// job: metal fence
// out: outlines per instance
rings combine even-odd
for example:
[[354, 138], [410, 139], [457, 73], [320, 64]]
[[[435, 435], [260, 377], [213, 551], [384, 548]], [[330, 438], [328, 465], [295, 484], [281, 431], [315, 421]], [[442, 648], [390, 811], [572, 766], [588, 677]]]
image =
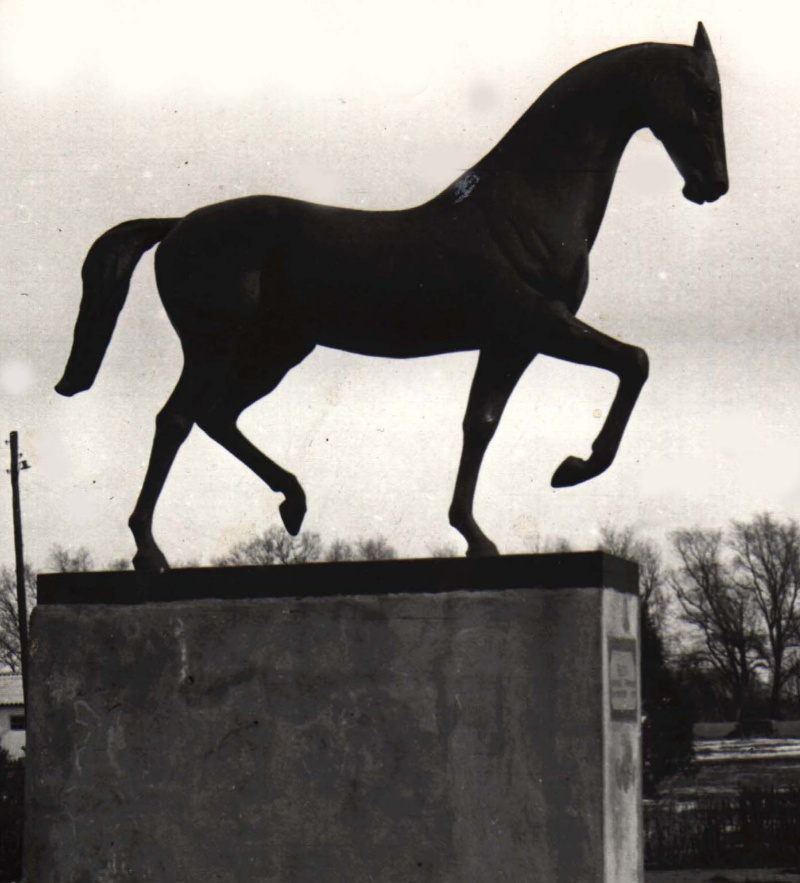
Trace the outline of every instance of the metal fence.
[[800, 788], [773, 789], [742, 789], [733, 794], [705, 795], [686, 800], [668, 799], [645, 802], [645, 861], [648, 868], [743, 867], [793, 865], [800, 863]]

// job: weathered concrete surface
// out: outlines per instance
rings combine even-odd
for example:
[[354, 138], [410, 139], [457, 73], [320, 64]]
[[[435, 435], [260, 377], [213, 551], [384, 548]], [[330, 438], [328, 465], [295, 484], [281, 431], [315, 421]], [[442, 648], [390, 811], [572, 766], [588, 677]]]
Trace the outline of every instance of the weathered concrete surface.
[[611, 710], [610, 638], [636, 640], [636, 598], [610, 589], [591, 588], [233, 601], [201, 601], [134, 606], [48, 605], [37, 608], [32, 629], [32, 674], [28, 740], [27, 883], [197, 883], [406, 883], [414, 880], [441, 883], [625, 883], [642, 880], [638, 724]]

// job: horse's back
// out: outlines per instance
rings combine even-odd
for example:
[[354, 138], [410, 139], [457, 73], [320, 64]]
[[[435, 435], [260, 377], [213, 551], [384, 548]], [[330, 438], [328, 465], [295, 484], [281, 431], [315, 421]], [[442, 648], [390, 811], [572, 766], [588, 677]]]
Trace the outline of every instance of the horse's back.
[[472, 327], [484, 324], [476, 320], [476, 266], [486, 248], [465, 236], [465, 209], [449, 214], [432, 203], [400, 211], [368, 211], [315, 204], [277, 196], [256, 196], [222, 202], [190, 213], [164, 238], [156, 254], [156, 273], [162, 301], [181, 338], [205, 333], [205, 326], [250, 323], [247, 333], [272, 333], [270, 328], [294, 326], [316, 343], [378, 355], [411, 356], [474, 347]]
[[278, 196], [253, 196], [219, 203], [188, 214], [164, 239], [156, 255], [156, 271], [161, 299], [182, 341], [210, 339], [211, 333], [235, 346], [239, 340], [261, 337], [267, 346], [288, 335], [310, 343], [372, 355], [402, 358], [480, 348], [506, 326], [531, 322], [534, 297], [561, 299], [574, 313], [586, 288], [585, 247], [578, 261], [566, 265], [564, 248], [555, 266], [536, 236], [528, 243], [524, 228], [496, 226], [486, 220], [493, 212], [487, 198], [441, 199], [400, 211], [370, 211], [315, 204]]

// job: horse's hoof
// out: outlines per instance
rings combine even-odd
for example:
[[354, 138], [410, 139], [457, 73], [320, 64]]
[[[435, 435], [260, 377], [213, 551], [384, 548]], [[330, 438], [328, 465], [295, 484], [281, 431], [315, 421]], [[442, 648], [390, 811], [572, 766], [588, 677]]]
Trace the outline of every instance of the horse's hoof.
[[295, 536], [299, 533], [306, 513], [306, 506], [304, 498], [287, 498], [279, 505], [279, 512], [284, 525], [290, 535]]
[[138, 552], [134, 557], [132, 561], [134, 570], [138, 571], [163, 572], [170, 569], [168, 562], [162, 552], [157, 548], [147, 552]]
[[551, 486], [555, 488], [568, 487], [576, 485], [592, 477], [587, 471], [587, 461], [573, 456], [568, 456], [561, 464], [552, 476], [551, 482]]
[[478, 542], [469, 543], [466, 555], [467, 558], [489, 557], [496, 557], [500, 554], [496, 545], [491, 541], [486, 538]]

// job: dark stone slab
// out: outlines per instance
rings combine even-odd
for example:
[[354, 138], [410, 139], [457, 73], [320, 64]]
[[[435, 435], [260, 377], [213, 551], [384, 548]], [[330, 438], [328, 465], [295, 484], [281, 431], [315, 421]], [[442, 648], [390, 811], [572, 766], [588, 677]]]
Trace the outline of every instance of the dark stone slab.
[[212, 599], [237, 599], [271, 597], [358, 595], [379, 595], [393, 593], [436, 593], [462, 590], [611, 588], [630, 594], [638, 594], [638, 569], [637, 564], [600, 552], [515, 555], [479, 559], [451, 558], [322, 563], [224, 568], [187, 568], [162, 572], [108, 572], [43, 574], [38, 577], [38, 604], [137, 604]]

